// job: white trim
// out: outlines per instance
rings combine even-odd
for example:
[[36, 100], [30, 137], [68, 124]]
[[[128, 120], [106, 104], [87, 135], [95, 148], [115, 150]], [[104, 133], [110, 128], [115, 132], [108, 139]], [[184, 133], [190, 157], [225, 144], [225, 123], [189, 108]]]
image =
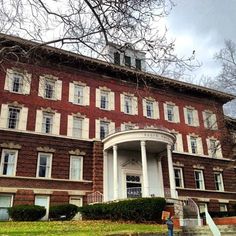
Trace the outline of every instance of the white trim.
[[[199, 189], [204, 190], [205, 188], [204, 175], [203, 170], [199, 169], [194, 169], [194, 177], [196, 189]], [[201, 178], [200, 179], [202, 182], [202, 186], [199, 187], [201, 188], [197, 188], [197, 183], [196, 185], [197, 182], [195, 181], [197, 181], [195, 173], [197, 172], [202, 174], [200, 176]], [[201, 186], [201, 181], [200, 184]]]
[[180, 175], [181, 187], [177, 186], [179, 187], [177, 187], [175, 183], [176, 188], [181, 188], [181, 189], [184, 188], [184, 184], [183, 173], [183, 169], [184, 168], [180, 167], [173, 166], [174, 172], [174, 179], [176, 179], [175, 176], [175, 170], [179, 170], [180, 171]]
[[37, 198], [42, 198], [40, 199], [44, 198], [46, 201], [46, 206], [42, 205], [39, 206], [44, 206], [46, 208], [46, 212], [45, 216], [40, 219], [41, 220], [47, 220], [49, 215], [50, 198], [50, 196], [46, 195], [35, 195], [35, 197], [34, 204], [36, 205]]
[[[70, 156], [70, 174], [69, 176], [70, 180], [82, 180], [83, 178], [83, 156], [71, 155]], [[80, 175], [79, 179], [73, 179], [72, 176], [72, 161], [73, 157], [75, 159], [80, 159]]]
[[[38, 154], [37, 164], [36, 177], [42, 179], [40, 178], [44, 178], [51, 179], [52, 165], [52, 158], [53, 154], [52, 153], [48, 153], [40, 152]], [[44, 176], [46, 177], [41, 177], [39, 176], [39, 172], [40, 156], [41, 154], [46, 155], [47, 155], [47, 158], [49, 158], [49, 167], [48, 176], [50, 177]]]
[[[12, 149], [2, 149], [1, 156], [0, 171], [0, 176], [2, 177], [6, 176], [4, 177], [16, 176], [17, 161], [18, 159], [18, 150]], [[14, 152], [15, 156], [14, 154], [14, 164], [13, 175], [3, 175], [3, 168], [4, 156], [5, 152]]]

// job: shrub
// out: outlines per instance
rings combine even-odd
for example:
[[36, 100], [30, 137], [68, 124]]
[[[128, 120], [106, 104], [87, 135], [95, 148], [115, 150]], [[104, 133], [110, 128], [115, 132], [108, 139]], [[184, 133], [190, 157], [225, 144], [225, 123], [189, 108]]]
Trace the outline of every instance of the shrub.
[[151, 221], [161, 221], [161, 215], [164, 208], [166, 204], [165, 198], [138, 198], [140, 199], [126, 200], [116, 202], [97, 204], [91, 205], [87, 205], [79, 208], [79, 211], [82, 215], [84, 219], [101, 220], [109, 219], [112, 220], [117, 220], [134, 221], [138, 222]]
[[8, 208], [8, 212], [11, 219], [15, 221], [36, 221], [41, 219], [46, 214], [46, 210], [44, 207], [35, 205], [18, 205], [10, 208]]
[[61, 205], [51, 206], [49, 210], [49, 218], [51, 219], [58, 220], [62, 219], [63, 216], [64, 218], [64, 220], [71, 220], [78, 212], [78, 207], [76, 205], [70, 204], [63, 204], [65, 205]]

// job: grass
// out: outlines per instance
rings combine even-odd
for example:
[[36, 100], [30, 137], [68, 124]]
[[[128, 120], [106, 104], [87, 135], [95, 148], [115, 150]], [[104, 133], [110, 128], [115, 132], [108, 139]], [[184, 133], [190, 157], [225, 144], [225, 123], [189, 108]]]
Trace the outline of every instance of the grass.
[[155, 224], [146, 224], [124, 223], [120, 222], [100, 221], [66, 221], [62, 222], [58, 221], [45, 222], [39, 221], [37, 222], [0, 222], [0, 235], [3, 236], [52, 236], [56, 235], [65, 236], [100, 236], [116, 234], [122, 234], [152, 232], [166, 232], [166, 226], [159, 225]]

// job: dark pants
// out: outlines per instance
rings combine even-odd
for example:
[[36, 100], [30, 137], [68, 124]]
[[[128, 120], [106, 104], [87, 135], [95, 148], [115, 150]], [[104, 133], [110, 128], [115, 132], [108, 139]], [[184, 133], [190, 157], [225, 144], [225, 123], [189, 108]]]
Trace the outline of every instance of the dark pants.
[[168, 229], [168, 236], [173, 236], [173, 229]]

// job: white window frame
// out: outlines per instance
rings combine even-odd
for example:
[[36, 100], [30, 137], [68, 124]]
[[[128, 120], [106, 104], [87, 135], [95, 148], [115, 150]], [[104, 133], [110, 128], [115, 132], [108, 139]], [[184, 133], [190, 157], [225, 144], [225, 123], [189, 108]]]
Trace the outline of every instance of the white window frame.
[[[191, 135], [187, 135], [188, 148], [188, 152], [194, 155], [203, 155], [204, 153], [203, 154], [202, 138], [194, 134], [189, 134]], [[193, 141], [196, 140], [195, 151], [194, 153], [193, 151]]]
[[[82, 138], [83, 132], [83, 126], [84, 120], [81, 116], [81, 118], [79, 117], [73, 116], [73, 125], [72, 132], [72, 136], [78, 138]], [[76, 122], [80, 122], [78, 123], [80, 126], [81, 127], [76, 127]]]
[[[221, 212], [227, 212], [228, 210], [227, 204], [225, 203], [219, 203], [219, 211]], [[223, 208], [223, 211], [222, 210]]]
[[[56, 81], [51, 79], [45, 78], [44, 85], [44, 95], [43, 95], [45, 99], [55, 100], [56, 96]], [[48, 96], [49, 94], [50, 92], [50, 96]], [[50, 90], [48, 89], [49, 87], [50, 89]]]
[[198, 112], [195, 108], [191, 107], [187, 107], [189, 106], [185, 107], [184, 108], [184, 112], [185, 124], [189, 125], [190, 126], [198, 127], [199, 125], [199, 119]]
[[83, 105], [84, 103], [84, 86], [80, 85], [74, 84], [74, 103], [79, 105]]
[[133, 107], [132, 96], [125, 95], [124, 98], [124, 113], [127, 114], [132, 115], [133, 113]]
[[[109, 128], [110, 122], [106, 121], [102, 121], [101, 119], [100, 124], [100, 139], [104, 139], [109, 133]], [[101, 135], [101, 133], [102, 127], [106, 127], [104, 130], [104, 135]]]
[[176, 141], [174, 145], [174, 151], [179, 152], [183, 152], [183, 141], [182, 134], [174, 130], [173, 133], [175, 135], [176, 139]]
[[[21, 108], [12, 106], [9, 106], [8, 109], [8, 113], [7, 128], [10, 129], [18, 129], [20, 121], [20, 118]], [[17, 116], [15, 118], [14, 116], [14, 121], [15, 119], [14, 124], [15, 124], [14, 127], [9, 124], [12, 124], [13, 120], [13, 117], [11, 117], [11, 113], [10, 110], [18, 111], [16, 112]]]
[[[48, 134], [52, 134], [53, 132], [54, 115], [55, 114], [51, 113], [43, 112], [42, 123], [42, 133]], [[47, 132], [47, 128], [48, 124], [50, 129], [49, 132]], [[50, 119], [50, 124], [45, 121], [48, 119]]]
[[[194, 176], [196, 189], [201, 190], [205, 190], [205, 186], [204, 179], [203, 171], [201, 170], [194, 170]], [[200, 173], [200, 179], [197, 179], [196, 177], [196, 173]], [[197, 182], [199, 182], [199, 189], [197, 186]]]
[[[16, 170], [18, 155], [18, 150], [8, 149], [2, 149], [1, 162], [0, 171], [0, 175], [3, 176], [15, 176], [16, 174]], [[10, 154], [14, 153], [14, 162], [10, 165], [14, 166], [12, 168], [12, 173], [10, 174], [3, 174], [5, 161], [5, 155], [6, 153]], [[9, 164], [9, 162], [7, 162], [7, 167]]]
[[[223, 176], [221, 172], [214, 172], [214, 179], [216, 191], [224, 191], [224, 189]], [[219, 178], [220, 179], [216, 179], [216, 174]]]
[[8, 208], [11, 207], [12, 207], [13, 203], [13, 194], [2, 194], [1, 192], [0, 197], [0, 198], [3, 197], [8, 197], [10, 199], [10, 203], [9, 206], [5, 205], [6, 204], [4, 201], [4, 206], [1, 206], [0, 204], [0, 210], [4, 210], [4, 214], [6, 215], [3, 215], [7, 217], [5, 218], [1, 218], [0, 220], [2, 221], [9, 220]]
[[[79, 181], [83, 180], [83, 156], [81, 156], [71, 155], [70, 158], [70, 180], [75, 180]], [[81, 160], [80, 161], [80, 171], [79, 169], [80, 173], [78, 174], [80, 174], [78, 178], [73, 177], [73, 173], [75, 166], [73, 164], [73, 159]]]
[[48, 220], [49, 214], [50, 200], [50, 196], [46, 195], [35, 195], [35, 199], [34, 203], [36, 206], [37, 199], [45, 199], [46, 201], [46, 206], [44, 205], [39, 205], [45, 207], [46, 209], [46, 214], [39, 220], [45, 221], [43, 220]]
[[205, 211], [205, 209], [208, 210], [208, 206], [207, 203], [200, 202], [202, 203], [198, 203], [199, 212], [202, 213], [206, 212]]
[[[14, 69], [7, 69], [6, 75], [5, 82], [4, 90], [6, 90], [12, 93], [20, 94], [24, 95], [26, 94], [30, 94], [31, 78], [31, 74], [29, 74], [25, 71], [18, 70]], [[14, 84], [15, 78], [18, 78], [22, 81], [19, 81], [19, 87], [18, 91], [14, 91]]]
[[154, 118], [154, 102], [149, 100], [146, 100], [146, 114], [147, 118]]
[[109, 92], [107, 91], [101, 90], [100, 93], [100, 108], [106, 110], [110, 109], [109, 108]]
[[191, 149], [191, 153], [196, 154], [198, 154], [198, 150], [197, 137], [190, 136], [190, 143]]
[[[52, 155], [53, 157], [52, 153], [47, 153], [39, 152], [38, 154], [37, 169], [36, 177], [38, 178], [42, 178], [46, 179], [51, 178], [52, 164]], [[40, 166], [40, 159], [41, 155], [47, 156], [46, 167], [45, 165], [46, 170], [45, 172], [45, 176], [39, 176]]]
[[[184, 188], [183, 173], [183, 169], [179, 167], [174, 167], [174, 172], [175, 184], [177, 188]], [[175, 170], [179, 171], [180, 176], [177, 177], [179, 177], [180, 185], [181, 186], [177, 186], [176, 183], [176, 179], [177, 179], [175, 174]]]
[[202, 114], [204, 123], [204, 127], [207, 129], [213, 130], [217, 130], [218, 128], [216, 114], [215, 114], [211, 111], [206, 110], [208, 111], [203, 111]]
[[167, 120], [171, 122], [174, 122], [175, 121], [174, 112], [174, 105], [167, 104]]
[[[210, 137], [206, 139], [208, 150], [208, 155], [213, 158], [220, 158], [224, 157], [222, 155], [222, 151], [220, 141], [213, 137]], [[214, 146], [213, 144], [214, 142]]]

